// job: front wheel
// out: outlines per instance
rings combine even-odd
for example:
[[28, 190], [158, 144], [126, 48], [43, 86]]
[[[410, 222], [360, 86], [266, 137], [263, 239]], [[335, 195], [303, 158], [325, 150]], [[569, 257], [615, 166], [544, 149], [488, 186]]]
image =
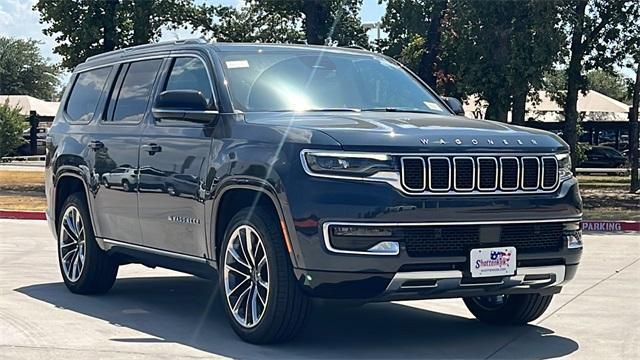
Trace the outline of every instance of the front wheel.
[[239, 337], [248, 342], [259, 344], [281, 342], [294, 337], [303, 324], [309, 309], [309, 300], [302, 292], [293, 275], [293, 271], [277, 219], [271, 212], [261, 208], [247, 208], [238, 212], [230, 222], [221, 246], [219, 280], [226, 313], [232, 327]]
[[507, 295], [487, 296], [464, 298], [464, 302], [468, 309], [478, 320], [495, 325], [524, 325], [539, 318], [550, 305], [553, 295], [525, 294], [518, 294], [516, 295]]

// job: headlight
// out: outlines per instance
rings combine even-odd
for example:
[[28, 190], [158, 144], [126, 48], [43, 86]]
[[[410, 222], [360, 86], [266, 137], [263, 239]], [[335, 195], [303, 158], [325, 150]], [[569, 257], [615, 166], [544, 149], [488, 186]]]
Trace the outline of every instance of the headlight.
[[562, 181], [570, 178], [573, 176], [572, 169], [571, 157], [569, 153], [564, 153], [562, 154], [556, 154], [556, 158], [558, 162], [559, 179]]
[[366, 177], [381, 172], [390, 171], [392, 172], [397, 171], [393, 158], [385, 154], [365, 153], [308, 151], [303, 153], [303, 164], [308, 172], [323, 175], [328, 175], [352, 177]]

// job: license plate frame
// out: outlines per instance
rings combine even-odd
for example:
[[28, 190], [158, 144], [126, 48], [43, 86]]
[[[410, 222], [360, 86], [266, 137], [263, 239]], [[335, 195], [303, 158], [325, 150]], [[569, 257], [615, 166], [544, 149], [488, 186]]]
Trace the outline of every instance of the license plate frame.
[[476, 248], [470, 250], [469, 260], [470, 266], [471, 277], [475, 278], [506, 276], [511, 276], [515, 275], [517, 271], [516, 258], [516, 247], [505, 247]]

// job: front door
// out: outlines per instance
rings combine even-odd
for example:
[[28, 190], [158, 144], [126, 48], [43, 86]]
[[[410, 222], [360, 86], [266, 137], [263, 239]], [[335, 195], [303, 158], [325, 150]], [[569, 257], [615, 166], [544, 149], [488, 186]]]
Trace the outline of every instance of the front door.
[[[144, 131], [141, 143], [139, 175], [139, 213], [144, 245], [172, 252], [202, 257], [206, 255], [205, 212], [200, 189], [201, 180], [205, 171], [212, 142], [212, 128], [206, 125], [188, 122], [183, 120], [154, 119]], [[196, 90], [201, 92], [209, 101], [213, 101], [213, 92], [208, 70], [203, 59], [194, 55], [186, 55], [171, 58], [168, 73], [159, 92], [167, 90]]]

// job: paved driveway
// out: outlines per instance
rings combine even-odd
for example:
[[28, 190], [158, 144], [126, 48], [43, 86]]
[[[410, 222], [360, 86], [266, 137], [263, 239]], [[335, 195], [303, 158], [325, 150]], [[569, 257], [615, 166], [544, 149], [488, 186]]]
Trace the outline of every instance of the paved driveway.
[[0, 357], [16, 359], [47, 358], [136, 359], [140, 358], [159, 359], [220, 357], [243, 358], [365, 358], [369, 359], [408, 358], [525, 358], [541, 359], [565, 356], [591, 359], [640, 358], [640, 235], [586, 235], [586, 250], [578, 277], [555, 298], [549, 311], [533, 325], [522, 328], [501, 328], [484, 325], [472, 319], [460, 300], [421, 301], [366, 305], [360, 308], [342, 309], [326, 305], [316, 306], [306, 327], [295, 342], [276, 346], [260, 347], [242, 343], [227, 325], [215, 287], [206, 281], [171, 271], [132, 265], [123, 267], [115, 287], [105, 296], [80, 296], [69, 293], [61, 282], [55, 257], [55, 244], [44, 222], [0, 220]]

